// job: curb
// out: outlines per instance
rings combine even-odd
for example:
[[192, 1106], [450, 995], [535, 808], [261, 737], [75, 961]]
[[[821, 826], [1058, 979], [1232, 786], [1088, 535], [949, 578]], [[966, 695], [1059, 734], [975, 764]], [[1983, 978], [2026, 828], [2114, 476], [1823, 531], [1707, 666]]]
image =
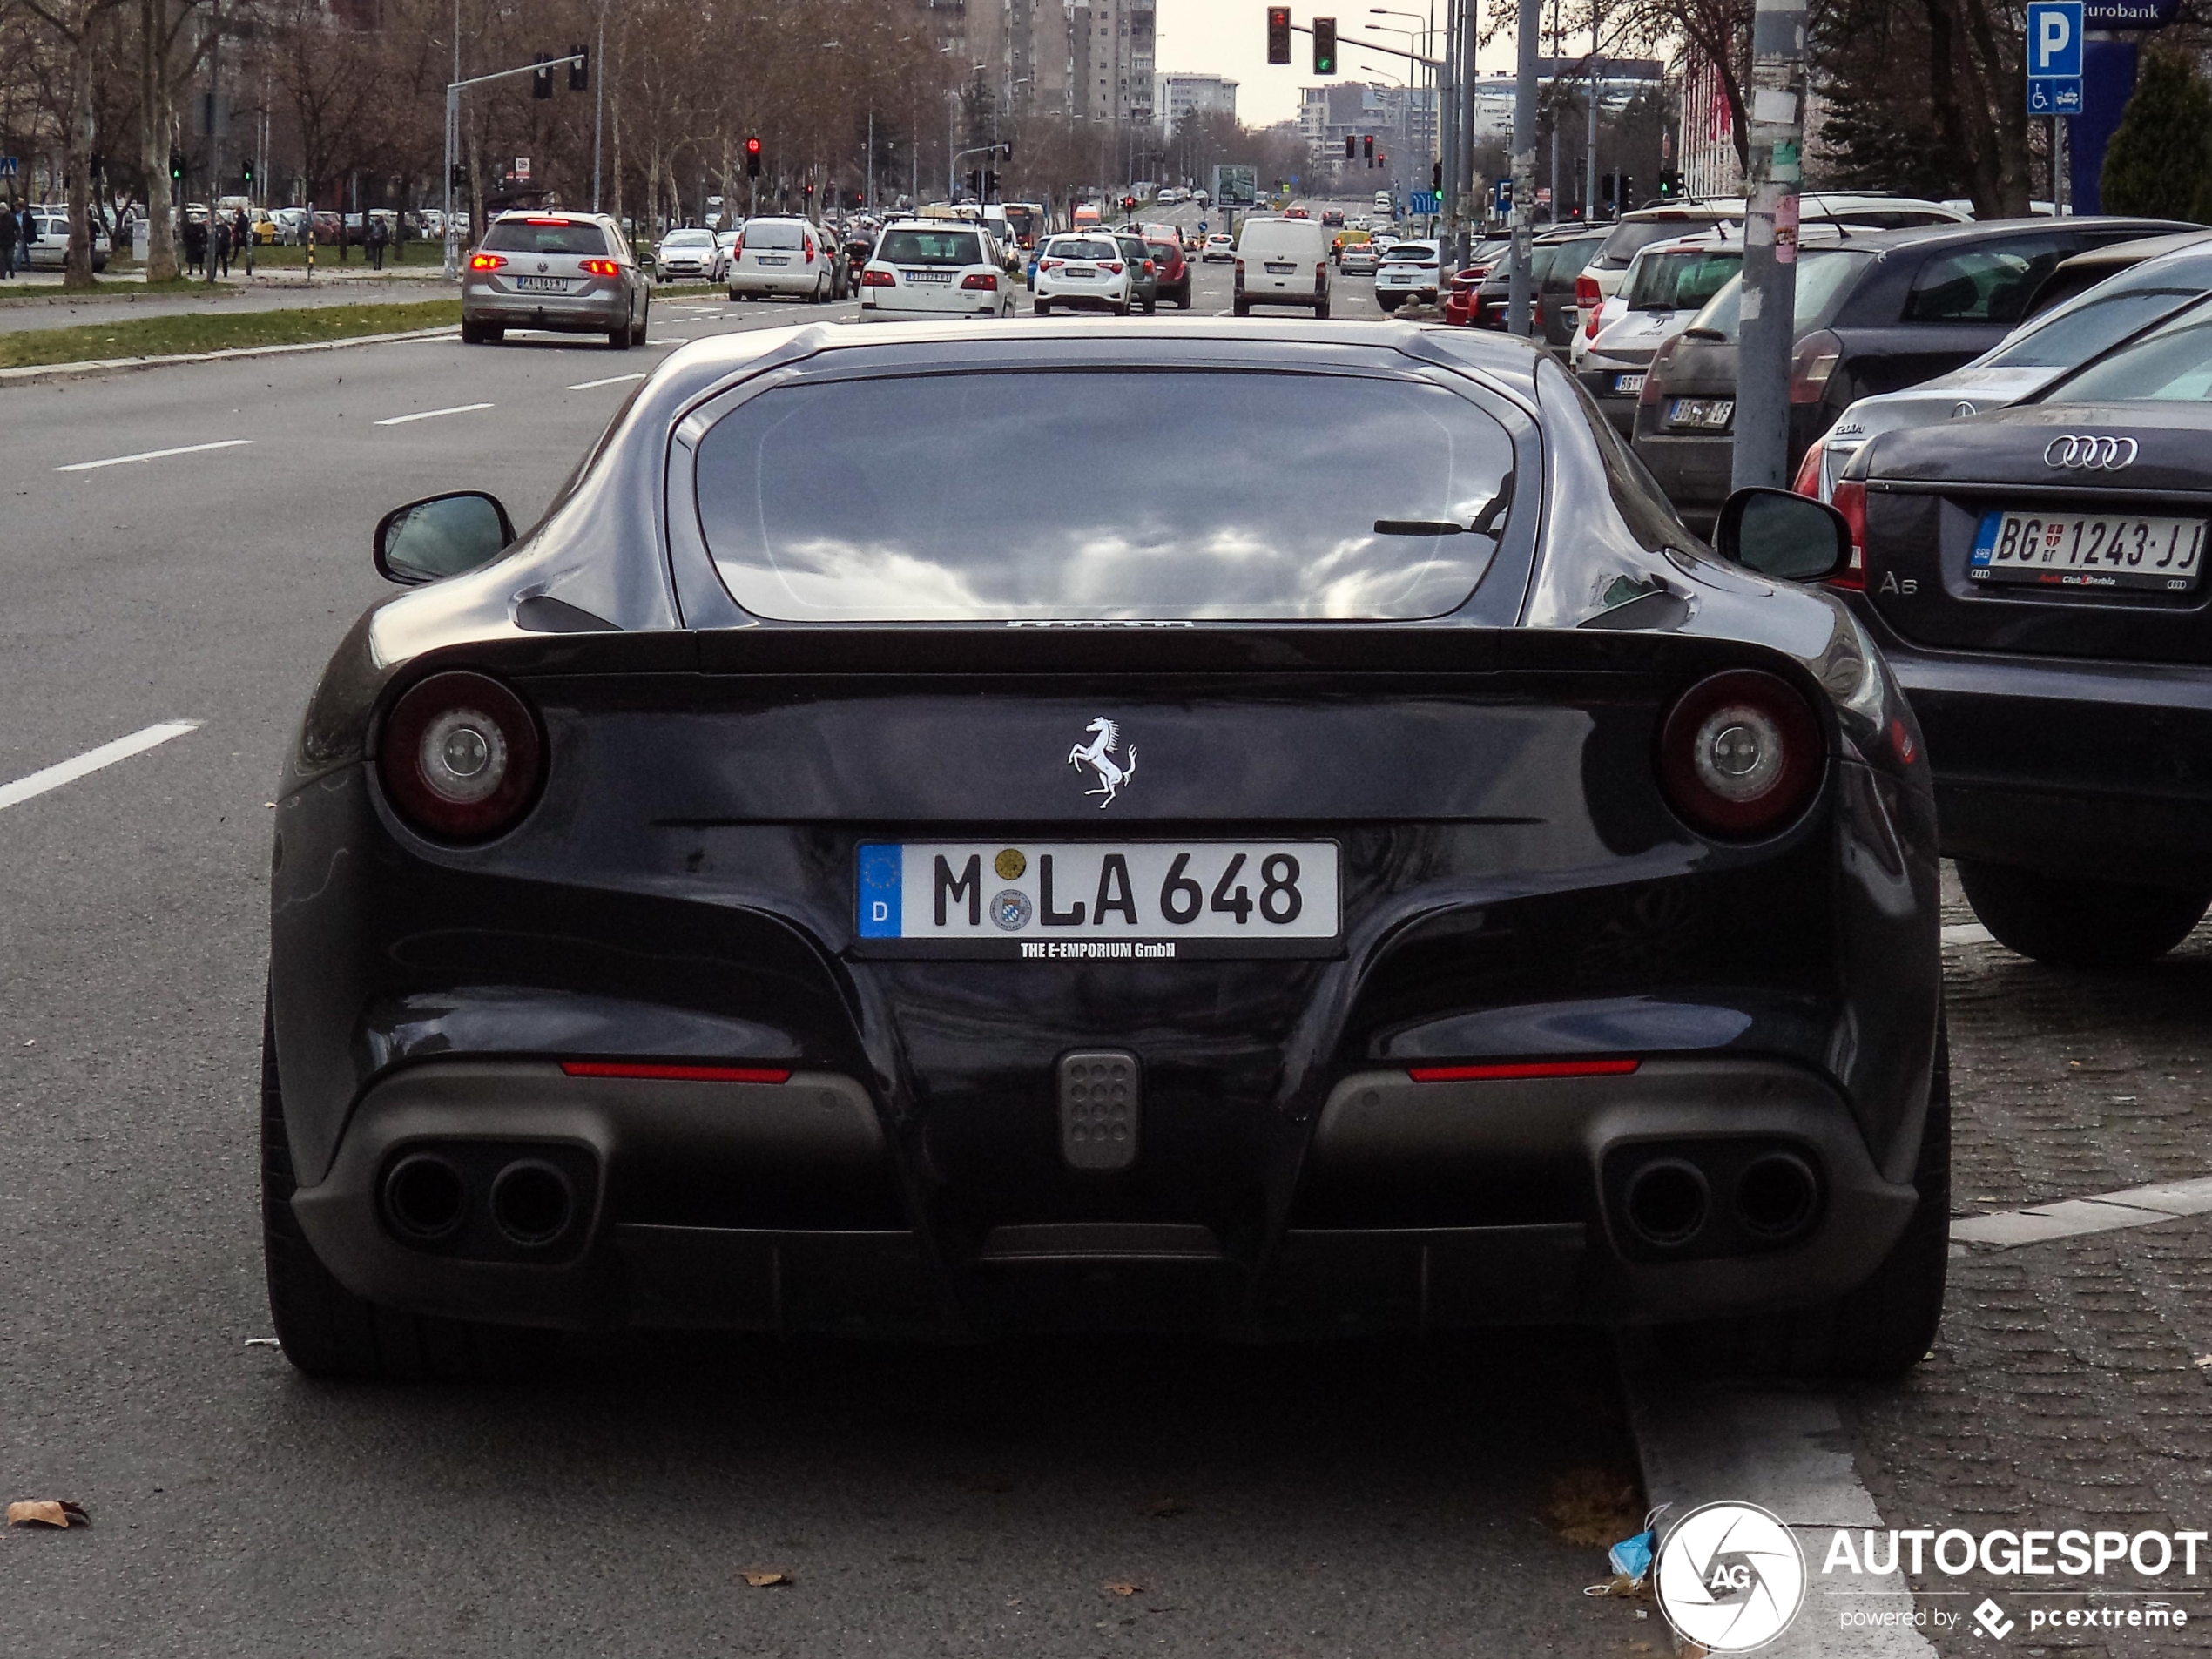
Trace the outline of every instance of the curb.
[[445, 326], [428, 329], [354, 336], [336, 340], [225, 349], [211, 352], [134, 357], [0, 369], [0, 386], [30, 384], [90, 374], [133, 371], [177, 364], [216, 362], [330, 350], [381, 343], [441, 338], [458, 338], [458, 326]]

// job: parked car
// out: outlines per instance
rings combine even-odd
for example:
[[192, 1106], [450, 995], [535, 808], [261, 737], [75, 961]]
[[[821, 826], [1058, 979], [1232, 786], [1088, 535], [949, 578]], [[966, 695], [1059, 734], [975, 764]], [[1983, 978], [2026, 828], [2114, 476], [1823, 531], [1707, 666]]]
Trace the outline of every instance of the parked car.
[[[1884, 431], [1932, 424], [2002, 408], [2031, 396], [2067, 371], [2212, 291], [2212, 231], [2116, 243], [2062, 261], [2031, 301], [2029, 316], [1994, 348], [1959, 368], [1907, 389], [1861, 398], [1851, 403], [1806, 453], [1795, 486], [1800, 492], [1831, 500], [1838, 480], [1858, 447]], [[2077, 287], [2084, 273], [2097, 275], [2094, 287]], [[2038, 310], [2054, 294], [2060, 296], [2047, 310]]]
[[[1539, 234], [1531, 247], [1531, 280], [1534, 285], [1532, 332], [1549, 347], [1563, 352], [1571, 345], [1574, 332], [1575, 279], [1604, 243], [1608, 233], [1579, 226]], [[1492, 263], [1475, 300], [1474, 321], [1476, 327], [1503, 330], [1509, 323], [1510, 259], [1502, 257]]]
[[[1723, 242], [1710, 235], [1649, 245], [1636, 254], [1620, 289], [1591, 320], [1594, 334], [1577, 330], [1574, 350], [1574, 372], [1608, 420], [1624, 437], [1633, 436], [1638, 396], [1656, 351], [1686, 327], [1728, 281], [1741, 273], [1743, 258], [1740, 237]], [[1601, 317], [1615, 314], [1619, 315], [1608, 324]]]
[[[64, 269], [70, 238], [67, 205], [37, 205], [31, 208], [33, 235], [17, 254], [26, 269]], [[92, 268], [97, 272], [106, 269], [111, 253], [111, 240], [105, 228], [93, 219], [91, 246]]]
[[[1806, 246], [1798, 259], [1791, 377], [1788, 463], [1793, 473], [1815, 441], [1857, 397], [1912, 386], [1959, 367], [1994, 345], [2020, 320], [2037, 287], [2064, 258], [2093, 246], [2191, 228], [2170, 221], [2114, 216], [2024, 219], [1853, 234], [1830, 246]], [[1639, 399], [1635, 439], [1636, 449], [1689, 523], [1710, 524], [1728, 492], [1732, 457], [1739, 279], [1723, 289], [1692, 324], [1656, 353]]]
[[[1615, 292], [1635, 253], [1649, 242], [1674, 239], [1725, 222], [1741, 226], [1745, 212], [1744, 199], [1739, 195], [1692, 199], [1633, 211], [1615, 222], [1597, 255], [1590, 262], [1587, 270], [1600, 300]], [[1941, 202], [1866, 192], [1809, 192], [1800, 197], [1800, 223], [1845, 223], [1871, 230], [1905, 228], [1930, 225], [1973, 223], [1971, 213]]]
[[1879, 435], [1861, 446], [1838, 482], [1836, 501], [1863, 552], [1862, 568], [1845, 576], [1846, 598], [1873, 635], [1920, 718], [1936, 784], [1942, 852], [1954, 859], [1967, 901], [2000, 944], [2047, 962], [2074, 968], [2119, 966], [2155, 958], [2188, 935], [2212, 902], [2212, 619], [2204, 571], [2212, 533], [2212, 298], [2199, 298], [2105, 350], [2012, 408]]

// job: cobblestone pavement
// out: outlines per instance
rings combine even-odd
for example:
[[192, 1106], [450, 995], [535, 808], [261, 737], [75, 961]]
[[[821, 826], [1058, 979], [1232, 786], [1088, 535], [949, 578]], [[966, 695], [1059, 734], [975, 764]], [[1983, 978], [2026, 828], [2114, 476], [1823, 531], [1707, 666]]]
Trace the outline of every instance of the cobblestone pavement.
[[[1864, 1393], [1856, 1402], [1861, 1470], [1891, 1527], [2153, 1530], [2212, 1529], [2212, 1372], [2191, 1364], [2212, 1347], [2212, 1215], [2000, 1251], [1954, 1251], [1944, 1327], [1934, 1353], [1902, 1387]], [[1955, 1213], [1964, 1216], [2212, 1173], [2212, 923], [2165, 960], [2132, 973], [2074, 974], [2040, 967], [1989, 942], [1946, 948], [1954, 1103]], [[1914, 1575], [1919, 1603], [1970, 1615], [1956, 1632], [1932, 1636], [1940, 1653], [2118, 1656], [2212, 1650], [2212, 1550], [2193, 1581], [2174, 1573], [2161, 1581], [2195, 1629], [2031, 1631], [2028, 1610], [2148, 1606], [2142, 1595], [2027, 1594], [2100, 1581]], [[1972, 1631], [1970, 1612], [1989, 1595], [2018, 1622], [2004, 1645]], [[1947, 870], [1946, 924], [1973, 921]], [[2132, 1574], [2102, 1581], [2111, 1593], [2143, 1585]]]

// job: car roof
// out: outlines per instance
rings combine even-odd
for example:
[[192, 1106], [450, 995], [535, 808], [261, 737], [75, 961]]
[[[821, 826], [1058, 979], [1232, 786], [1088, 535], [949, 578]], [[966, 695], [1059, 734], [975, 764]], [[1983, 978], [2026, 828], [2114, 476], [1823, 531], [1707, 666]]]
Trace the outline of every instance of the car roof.
[[2176, 233], [2194, 228], [2175, 221], [2116, 216], [2080, 216], [2059, 219], [2032, 217], [1851, 232], [1834, 245], [1841, 247], [1881, 253], [1908, 246], [1917, 250], [1969, 246], [1980, 242], [2036, 233], [2137, 231], [2141, 233]]

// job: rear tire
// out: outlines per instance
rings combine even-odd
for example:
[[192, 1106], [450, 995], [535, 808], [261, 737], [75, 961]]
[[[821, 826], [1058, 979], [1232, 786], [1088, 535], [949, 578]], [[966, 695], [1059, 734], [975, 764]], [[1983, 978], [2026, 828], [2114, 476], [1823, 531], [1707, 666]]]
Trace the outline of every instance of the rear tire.
[[631, 335], [629, 343], [633, 347], [644, 346], [647, 342], [650, 331], [650, 300]]
[[2144, 963], [2164, 954], [2188, 936], [2212, 904], [2212, 888], [2179, 888], [2051, 875], [2015, 867], [1962, 858], [1956, 861], [1961, 885], [1977, 917], [2006, 948], [2052, 966], [2076, 968], [2109, 968]]
[[1052, 307], [1050, 302], [1041, 298], [1033, 301], [1032, 308], [1034, 316], [1046, 317], [1050, 314]]
[[734, 287], [729, 287], [727, 291], [727, 300], [731, 302], [738, 302], [742, 298], [738, 290]]
[[461, 339], [464, 344], [479, 345], [486, 343], [487, 339], [485, 332], [482, 325], [469, 321], [464, 318], [461, 325]]
[[1238, 317], [1248, 317], [1250, 314], [1250, 307], [1248, 301], [1238, 300], [1232, 302], [1233, 314]]
[[297, 1184], [288, 1146], [270, 1010], [266, 1002], [261, 1092], [262, 1213], [267, 1291], [275, 1332], [287, 1359], [295, 1368], [314, 1376], [393, 1380], [485, 1381], [520, 1379], [544, 1371], [558, 1352], [557, 1332], [406, 1314], [368, 1302], [345, 1289], [321, 1263], [298, 1223], [290, 1202]]
[[1155, 300], [1144, 302], [1143, 307], [1143, 314], [1148, 316], [1155, 314], [1158, 302]]
[[1126, 301], [1115, 303], [1112, 308], [1114, 314], [1118, 317], [1126, 317], [1130, 315], [1131, 307], [1130, 302]]
[[1322, 301], [1314, 306], [1314, 314], [1317, 320], [1328, 320], [1331, 314], [1330, 304], [1326, 301]]
[[1181, 287], [1177, 300], [1179, 308], [1187, 311], [1191, 308], [1193, 301], [1191, 282], [1187, 279]]
[[626, 319], [620, 326], [608, 332], [607, 338], [609, 347], [618, 351], [627, 350], [632, 343], [632, 327]]
[[1898, 1379], [1928, 1353], [1939, 1331], [1947, 1273], [1951, 1191], [1951, 1115], [1947, 1028], [1939, 1019], [1927, 1109], [1913, 1179], [1919, 1200], [1904, 1231], [1873, 1274], [1863, 1285], [1831, 1301], [1800, 1309], [1667, 1327], [1662, 1339], [1693, 1365], [1740, 1375], [1880, 1380]]

